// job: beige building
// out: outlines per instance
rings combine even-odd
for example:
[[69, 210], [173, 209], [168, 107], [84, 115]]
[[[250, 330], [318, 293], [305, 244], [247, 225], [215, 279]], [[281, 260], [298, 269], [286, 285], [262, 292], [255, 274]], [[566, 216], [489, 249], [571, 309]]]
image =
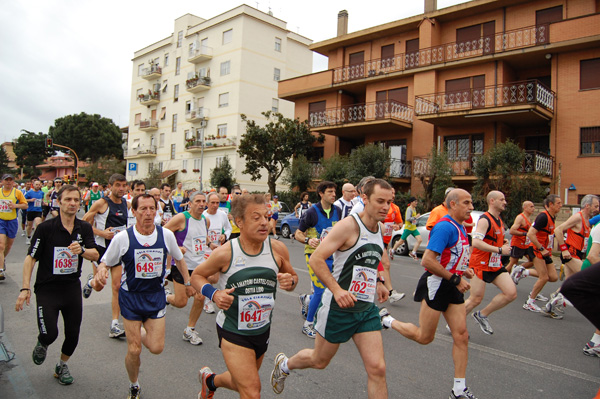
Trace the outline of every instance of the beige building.
[[125, 155], [128, 165], [128, 178], [145, 178], [153, 168], [158, 168], [167, 182], [183, 181], [185, 188], [197, 187], [200, 181], [204, 189], [209, 188], [210, 172], [227, 155], [234, 170], [236, 181], [249, 190], [257, 190], [266, 188], [266, 173], [261, 181], [251, 182], [250, 176], [240, 173], [245, 169], [244, 160], [237, 155], [237, 146], [246, 129], [240, 114], [257, 121], [265, 121], [260, 112], [271, 110], [279, 112], [290, 118], [294, 116], [294, 103], [277, 98], [278, 80], [310, 73], [312, 69], [312, 53], [308, 48], [311, 40], [289, 31], [284, 21], [246, 5], [243, 5], [207, 20], [188, 14], [175, 20], [174, 34], [135, 52], [133, 60], [130, 117]]

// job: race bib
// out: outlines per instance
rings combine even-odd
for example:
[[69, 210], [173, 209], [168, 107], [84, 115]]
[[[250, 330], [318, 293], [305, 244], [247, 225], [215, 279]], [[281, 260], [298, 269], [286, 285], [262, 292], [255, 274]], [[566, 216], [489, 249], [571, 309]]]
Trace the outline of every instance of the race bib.
[[127, 226], [123, 225], [121, 226], [116, 226], [112, 228], [112, 232], [113, 231], [115, 235], [122, 231], [126, 230]]
[[499, 268], [502, 266], [501, 259], [501, 255], [498, 253], [492, 253], [490, 257], [489, 263], [489, 267], [492, 268]]
[[130, 227], [136, 224], [136, 218], [133, 216], [128, 216], [127, 223], [127, 227]]
[[227, 214], [229, 213], [229, 209], [226, 207], [219, 207], [218, 209], [226, 213]]
[[554, 234], [548, 236], [548, 245], [547, 250], [551, 252], [554, 246]]
[[587, 253], [587, 250], [589, 238], [585, 238], [584, 240], [584, 244], [582, 250], [582, 251], [584, 254]]
[[135, 249], [134, 253], [135, 265], [136, 268], [135, 273], [135, 277], [139, 279], [151, 279], [163, 276], [162, 275], [164, 255], [162, 249]]
[[78, 264], [78, 255], [73, 254], [67, 247], [54, 247], [53, 266], [53, 275], [59, 275], [72, 274], [77, 272]]
[[464, 272], [468, 267], [469, 260], [470, 256], [470, 247], [467, 245], [463, 245], [463, 251], [461, 256], [457, 263], [456, 270], [459, 271]]
[[34, 199], [33, 206], [38, 208], [42, 206], [42, 200], [40, 199]]
[[263, 293], [265, 294], [245, 295], [238, 296], [238, 330], [255, 330], [266, 326], [270, 321], [270, 316], [274, 306], [274, 300], [273, 293]]
[[200, 256], [201, 255], [205, 252], [206, 248], [206, 236], [198, 236], [192, 238], [192, 244], [193, 252], [196, 256]]
[[322, 242], [332, 229], [332, 227], [329, 227], [322, 230], [320, 236], [320, 242]]
[[528, 246], [532, 243], [531, 242], [528, 236], [526, 236], [525, 243], [526, 246]]
[[213, 243], [217, 245], [220, 245], [220, 241], [219, 239], [221, 234], [220, 230], [209, 230], [208, 233], [208, 239], [210, 243]]
[[1, 200], [0, 201], [0, 212], [4, 212], [5, 213], [10, 212], [12, 211], [9, 206], [9, 204], [13, 201], [3, 199]]
[[164, 212], [163, 215], [163, 219], [165, 223], [169, 222], [172, 218], [173, 216], [171, 212]]
[[358, 300], [366, 302], [374, 302], [376, 287], [377, 271], [378, 270], [362, 266], [354, 266], [353, 271], [352, 280], [348, 291], [356, 296]]
[[394, 222], [387, 222], [385, 223], [384, 224], [384, 231], [383, 235], [386, 237], [391, 237], [393, 233]]
[[52, 205], [50, 205], [54, 208], [59, 208], [59, 206], [58, 202], [56, 198], [55, 198], [53, 199], [52, 200]]

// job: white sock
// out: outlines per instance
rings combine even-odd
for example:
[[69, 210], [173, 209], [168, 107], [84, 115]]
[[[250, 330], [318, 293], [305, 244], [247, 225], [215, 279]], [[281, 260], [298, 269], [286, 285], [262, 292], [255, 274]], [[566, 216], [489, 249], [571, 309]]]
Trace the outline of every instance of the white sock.
[[595, 332], [592, 338], [591, 337], [591, 342], [592, 342], [597, 345], [600, 345], [600, 335], [596, 333]]
[[282, 371], [289, 375], [290, 371], [287, 364], [288, 364], [288, 359], [286, 358], [282, 361], [281, 366]]
[[67, 362], [62, 360], [61, 358], [59, 361], [59, 366], [61, 367], [65, 365], [66, 365]]
[[188, 333], [192, 333], [190, 332], [195, 331], [195, 327], [191, 327], [187, 326], [185, 331]]
[[313, 326], [314, 322], [313, 320], [313, 322], [305, 321], [304, 323], [304, 327], [306, 327]]
[[391, 328], [392, 323], [395, 319], [391, 316], [387, 316], [382, 319], [382, 321], [383, 325], [387, 328]]
[[524, 269], [523, 273], [522, 275], [526, 277], [530, 275], [530, 273], [528, 269]]
[[465, 378], [454, 378], [454, 385], [453, 390], [455, 395], [458, 395], [463, 393], [466, 388], [466, 385]]
[[528, 302], [528, 304], [532, 304], [535, 303], [535, 299], [533, 298], [531, 298], [531, 292], [529, 297], [528, 298], [527, 304]]
[[138, 388], [140, 387], [139, 383], [139, 379], [138, 381], [132, 383], [131, 381], [130, 383], [130, 387], [134, 387]]
[[111, 323], [111, 327], [119, 326], [118, 325], [118, 319], [113, 319]]

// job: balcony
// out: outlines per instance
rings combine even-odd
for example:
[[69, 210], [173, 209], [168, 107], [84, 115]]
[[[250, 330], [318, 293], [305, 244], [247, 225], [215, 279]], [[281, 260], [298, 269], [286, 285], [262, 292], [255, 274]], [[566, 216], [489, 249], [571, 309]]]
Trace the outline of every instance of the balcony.
[[144, 68], [142, 71], [142, 78], [148, 80], [153, 80], [158, 78], [161, 77], [162, 73], [162, 68], [157, 65], [152, 65], [148, 68]]
[[384, 131], [395, 132], [399, 129], [412, 129], [412, 125], [414, 112], [411, 106], [392, 100], [347, 105], [315, 112], [309, 113], [309, 124], [313, 130], [340, 137], [352, 138], [353, 137], [363, 137], [372, 132], [380, 132]]
[[185, 117], [186, 121], [189, 122], [193, 123], [205, 121], [208, 119], [209, 110], [205, 108], [201, 107], [203, 108], [192, 109], [186, 112]]
[[160, 94], [157, 90], [153, 92], [149, 92], [148, 94], [141, 94], [139, 95], [140, 103], [147, 106], [158, 104], [160, 101]]
[[188, 56], [188, 61], [195, 64], [210, 60], [212, 59], [213, 49], [207, 46], [197, 46], [197, 48], [190, 49]]
[[124, 157], [127, 159], [132, 159], [150, 157], [155, 157], [157, 154], [157, 150], [155, 145], [141, 145], [126, 151], [125, 150]]
[[210, 89], [211, 80], [210, 77], [203, 76], [205, 77], [196, 77], [186, 80], [186, 90], [192, 93], [196, 93]]
[[158, 129], [158, 120], [153, 119], [150, 119], [146, 120], [140, 121], [139, 130], [144, 131], [150, 132]]
[[313, 180], [320, 180], [320, 175], [323, 173], [324, 169], [323, 165], [319, 162], [310, 162], [311, 170], [311, 175]]
[[446, 92], [415, 96], [415, 110], [418, 118], [439, 126], [446, 126], [470, 124], [479, 124], [487, 122], [501, 122], [513, 126], [530, 126], [547, 122], [553, 118], [555, 105], [555, 93], [536, 80], [528, 80], [478, 88], [473, 88], [462, 91]]
[[399, 159], [392, 158], [390, 167], [389, 176], [391, 178], [403, 180], [409, 180], [406, 182], [410, 182], [411, 174], [411, 162]]
[[236, 147], [236, 143], [234, 138], [221, 137], [217, 138], [213, 136], [207, 136], [203, 144], [201, 139], [191, 138], [185, 140], [185, 150], [191, 152], [199, 152], [203, 149], [205, 150], [203, 151], [221, 150], [231, 149]]

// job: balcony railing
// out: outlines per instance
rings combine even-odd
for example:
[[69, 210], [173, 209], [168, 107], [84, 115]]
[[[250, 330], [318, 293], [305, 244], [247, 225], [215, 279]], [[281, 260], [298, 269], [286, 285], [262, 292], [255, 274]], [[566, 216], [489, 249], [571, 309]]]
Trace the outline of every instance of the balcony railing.
[[158, 129], [158, 120], [152, 119], [146, 119], [148, 120], [144, 120], [140, 121], [139, 129], [145, 131], [149, 131]]
[[150, 80], [150, 79], [154, 79], [160, 77], [162, 74], [162, 69], [160, 66], [156, 65], [151, 65], [151, 66], [142, 70], [142, 78]]
[[524, 163], [523, 168], [524, 173], [536, 173], [541, 175], [552, 178], [553, 177], [554, 163], [554, 157], [540, 152], [534, 151], [526, 151]]
[[392, 158], [390, 168], [389, 177], [396, 178], [411, 178], [411, 162], [399, 159]]
[[140, 102], [143, 105], [151, 105], [156, 104], [160, 102], [160, 92], [155, 91], [155, 92], [150, 93], [146, 94], [142, 94], [139, 96]]
[[415, 110], [417, 115], [428, 115], [449, 112], [478, 109], [527, 104], [534, 104], [539, 105], [550, 111], [554, 112], [555, 93], [536, 80], [523, 81], [471, 89], [461, 91], [445, 92], [415, 96]]
[[124, 152], [125, 157], [148, 156], [153, 156], [157, 154], [157, 149], [155, 145], [141, 145], [126, 151]]
[[210, 77], [204, 76], [202, 77], [196, 77], [186, 80], [186, 86], [187, 90], [194, 93], [199, 91], [208, 90], [210, 87], [211, 81]]
[[318, 127], [333, 126], [351, 123], [388, 119], [395, 120], [407, 123], [413, 123], [414, 110], [411, 106], [392, 100], [382, 101], [349, 105], [313, 112], [309, 114], [309, 123], [311, 127]]
[[311, 175], [312, 179], [319, 179], [324, 169], [323, 165], [319, 162], [310, 162], [311, 168]]
[[236, 147], [236, 142], [235, 137], [231, 138], [224, 137], [214, 138], [210, 138], [210, 136], [206, 136], [204, 142], [196, 138], [190, 138], [185, 140], [185, 149], [189, 151], [199, 151], [203, 146], [205, 150], [222, 147]]
[[404, 54], [398, 54], [393, 57], [384, 59], [372, 59], [363, 63], [336, 68], [333, 72], [333, 80], [334, 84], [360, 79], [374, 77], [379, 75], [448, 62], [471, 58], [549, 43], [549, 25], [538, 25], [525, 27], [481, 37], [477, 39], [469, 41], [447, 43]]
[[186, 111], [185, 117], [187, 122], [196, 122], [204, 120], [208, 118], [209, 110], [205, 108], [201, 108], [193, 109]]
[[212, 58], [213, 50], [211, 47], [198, 45], [196, 48], [190, 49], [188, 55], [188, 61], [192, 63], [197, 63], [209, 60]]

